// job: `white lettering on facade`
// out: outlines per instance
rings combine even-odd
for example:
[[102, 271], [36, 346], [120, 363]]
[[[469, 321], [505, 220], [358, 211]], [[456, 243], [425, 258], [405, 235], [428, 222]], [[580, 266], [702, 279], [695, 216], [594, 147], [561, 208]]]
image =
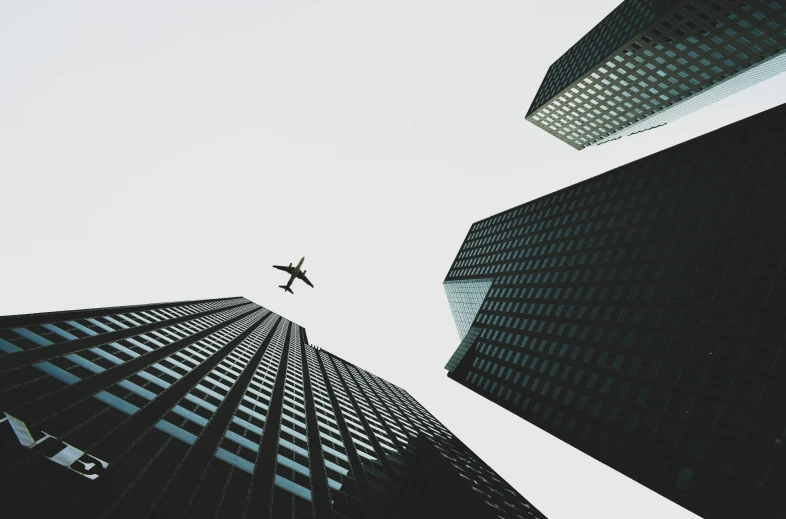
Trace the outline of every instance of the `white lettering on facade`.
[[[108, 468], [108, 463], [93, 456], [71, 445], [59, 440], [65, 447], [55, 455], [46, 458], [82, 476], [92, 480], [98, 479], [99, 475], [90, 472], [100, 466], [101, 470]], [[42, 431], [43, 436], [37, 440], [35, 440], [24, 422], [6, 413], [3, 413], [5, 417], [0, 419], [0, 423], [8, 421], [19, 442], [23, 447], [31, 449], [50, 438], [57, 440], [57, 438]], [[78, 471], [73, 465], [77, 463], [82, 465]], [[81, 458], [90, 458], [86, 462]], [[98, 465], [92, 461], [98, 462]]]

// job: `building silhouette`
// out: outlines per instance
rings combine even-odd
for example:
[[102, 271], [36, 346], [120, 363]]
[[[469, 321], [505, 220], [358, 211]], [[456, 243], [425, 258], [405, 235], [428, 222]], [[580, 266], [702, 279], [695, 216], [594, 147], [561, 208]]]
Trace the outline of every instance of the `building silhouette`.
[[223, 299], [0, 317], [0, 427], [3, 506], [9, 517], [158, 518], [196, 517], [353, 518], [436, 517], [429, 513], [442, 509], [458, 516], [469, 510], [473, 517], [542, 518], [542, 514], [503, 481], [404, 390], [321, 349], [309, 345], [304, 328], [243, 298]]
[[786, 2], [762, 0], [737, 1], [729, 0], [626, 0], [556, 61], [550, 67], [526, 116], [527, 120], [577, 149], [581, 149], [660, 126], [786, 70]]
[[786, 501], [782, 496], [786, 475], [782, 449], [786, 436], [786, 319], [786, 119], [786, 104], [472, 224], [443, 284], [461, 340], [447, 367], [449, 377], [591, 456], [701, 516], [745, 518], [786, 517]]

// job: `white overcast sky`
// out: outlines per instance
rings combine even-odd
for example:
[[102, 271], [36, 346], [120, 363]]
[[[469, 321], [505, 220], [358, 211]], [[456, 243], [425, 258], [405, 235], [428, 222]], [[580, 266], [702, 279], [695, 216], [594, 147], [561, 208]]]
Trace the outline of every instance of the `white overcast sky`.
[[[585, 517], [656, 519], [697, 517], [448, 379], [443, 367], [459, 342], [441, 284], [471, 223], [782, 103], [786, 97], [786, 75], [771, 79], [668, 126], [578, 152], [525, 121], [524, 116], [549, 65], [615, 7], [620, 0], [498, 0], [168, 1], [2, 1], [0, 8], [0, 315], [242, 295], [306, 327], [310, 341], [405, 388], [550, 519]], [[295, 262], [303, 255], [314, 290], [297, 281], [292, 296], [277, 288], [287, 277], [270, 265]]]

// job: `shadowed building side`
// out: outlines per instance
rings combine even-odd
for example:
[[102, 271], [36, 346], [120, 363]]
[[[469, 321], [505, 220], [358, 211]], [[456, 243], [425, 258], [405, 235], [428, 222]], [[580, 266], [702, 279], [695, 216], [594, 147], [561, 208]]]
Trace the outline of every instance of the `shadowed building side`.
[[[786, 436], [786, 356], [783, 351], [786, 332], [786, 201], [786, 104], [472, 224], [444, 282], [461, 340], [447, 367], [449, 377], [702, 517], [767, 518], [786, 515], [782, 489], [786, 481], [782, 449]], [[483, 286], [483, 302], [465, 303], [473, 297], [454, 295], [452, 285]], [[466, 313], [476, 307], [470, 323]]]

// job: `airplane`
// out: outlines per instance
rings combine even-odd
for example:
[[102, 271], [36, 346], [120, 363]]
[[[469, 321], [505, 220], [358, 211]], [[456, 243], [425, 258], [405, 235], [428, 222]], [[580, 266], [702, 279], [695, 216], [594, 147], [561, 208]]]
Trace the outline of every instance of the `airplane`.
[[274, 268], [284, 271], [291, 275], [291, 276], [287, 284], [278, 286], [288, 292], [294, 294], [290, 287], [296, 278], [300, 279], [313, 288], [315, 286], [306, 278], [306, 270], [300, 270], [305, 258], [303, 256], [295, 268], [291, 262], [288, 267], [286, 266], [273, 265]]

